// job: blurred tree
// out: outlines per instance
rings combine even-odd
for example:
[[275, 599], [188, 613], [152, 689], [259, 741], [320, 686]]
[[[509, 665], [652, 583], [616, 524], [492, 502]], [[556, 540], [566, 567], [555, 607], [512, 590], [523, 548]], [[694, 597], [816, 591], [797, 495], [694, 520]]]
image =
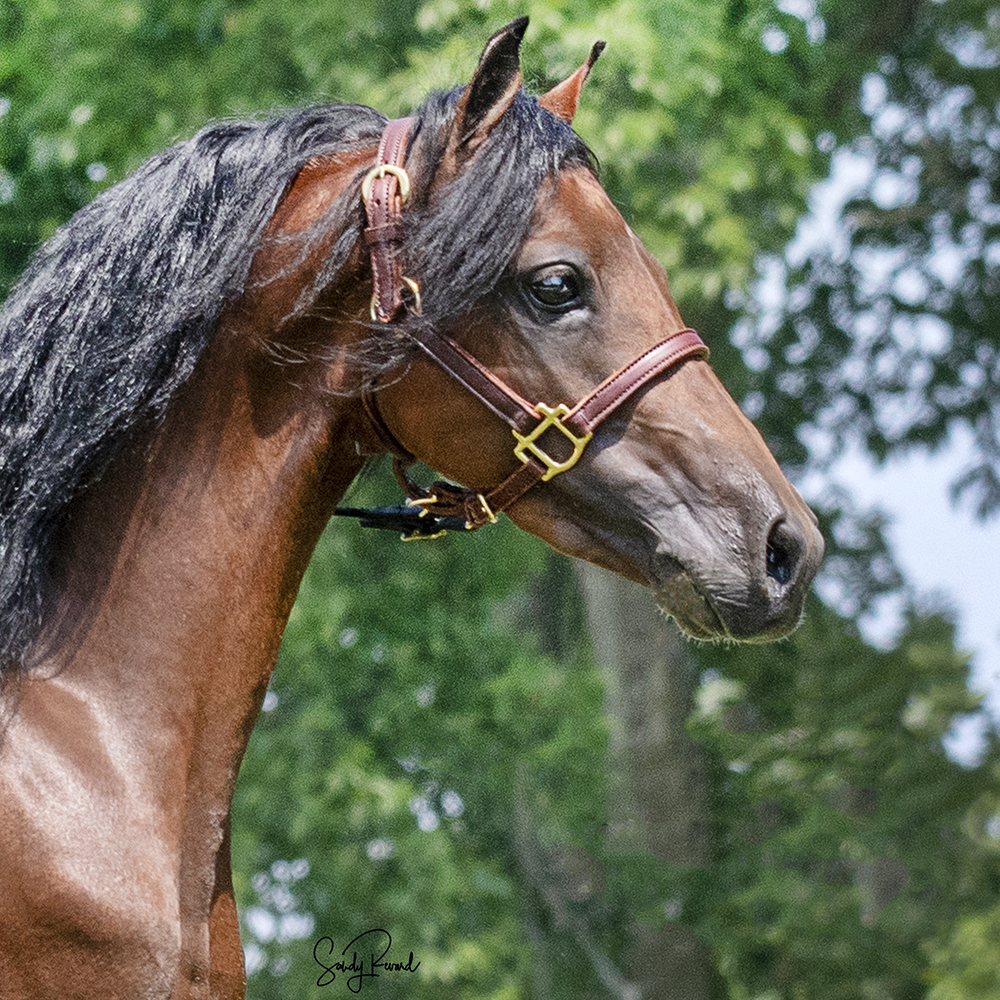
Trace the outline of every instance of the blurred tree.
[[[701, 659], [706, 671], [692, 727], [705, 740], [715, 765], [714, 858], [698, 928], [713, 944], [729, 997], [896, 998], [922, 996], [927, 978], [925, 949], [930, 947], [938, 967], [957, 977], [974, 969], [968, 944], [988, 921], [1000, 884], [995, 814], [995, 777], [1000, 751], [994, 737], [980, 766], [965, 769], [948, 758], [941, 742], [957, 715], [975, 710], [976, 700], [967, 690], [967, 659], [955, 653], [953, 626], [937, 612], [912, 613], [895, 649], [882, 652], [865, 645], [851, 624], [817, 605], [793, 640], [778, 647], [704, 650]], [[996, 943], [973, 961], [996, 968]]]
[[610, 935], [613, 915], [600, 890], [601, 831], [605, 822], [603, 765], [606, 747], [600, 678], [584, 656], [548, 657], [525, 624], [533, 614], [524, 577], [544, 567], [544, 547], [507, 524], [477, 539], [450, 536], [433, 545], [399, 546], [397, 538], [332, 524], [306, 577], [263, 714], [244, 765], [234, 816], [234, 851], [253, 971], [251, 996], [319, 996], [331, 993], [316, 983], [322, 970], [312, 957], [315, 940], [326, 935], [341, 949], [368, 927], [387, 927], [394, 938], [392, 956], [405, 962], [411, 949], [421, 968], [403, 981], [378, 983], [380, 996], [522, 997], [533, 982], [549, 997], [599, 996], [600, 977], [617, 962]]
[[372, 0], [346, 5], [290, 0], [279, 5], [238, 0], [69, 0], [63, 3], [4, 0], [0, 8], [0, 288], [5, 292], [38, 242], [101, 189], [120, 179], [151, 153], [196, 130], [212, 118], [257, 114], [275, 107], [319, 99], [363, 100], [402, 64], [418, 2], [402, 0], [391, 5]]
[[[580, 564], [580, 573], [596, 661], [603, 666], [605, 685], [605, 712], [610, 728], [608, 763], [610, 842], [615, 850], [647, 857], [678, 871], [694, 872], [709, 863], [711, 820], [703, 749], [687, 733], [686, 720], [693, 709], [698, 680], [697, 659], [684, 648], [677, 630], [669, 627], [643, 588], [593, 566]], [[668, 996], [673, 1000], [701, 1000], [710, 996], [713, 973], [710, 953], [681, 921], [689, 901], [681, 894], [659, 900], [660, 919], [640, 921], [621, 929], [629, 943], [623, 955], [624, 970], [646, 998]]]
[[[370, 926], [390, 929], [394, 960], [413, 952], [418, 971], [364, 985], [380, 996], [485, 998], [634, 996], [634, 956], [646, 940], [701, 938], [729, 997], [912, 997], [929, 981], [935, 998], [988, 996], [996, 883], [995, 748], [979, 767], [963, 771], [945, 757], [940, 740], [954, 716], [972, 709], [947, 622], [919, 614], [891, 653], [865, 646], [850, 622], [817, 605], [795, 639], [776, 648], [692, 650], [704, 671], [695, 726], [710, 773], [712, 844], [677, 854], [610, 836], [623, 768], [610, 751], [603, 681], [579, 637], [587, 620], [579, 592], [531, 540], [505, 527], [432, 547], [406, 546], [333, 525], [309, 571], [242, 775], [233, 825], [236, 878], [246, 924], [252, 998], [333, 996], [312, 951], [321, 936], [341, 947]], [[461, 5], [448, 0], [317, 4], [309, 0], [0, 0], [0, 288], [11, 284], [31, 250], [74, 210], [158, 148], [214, 118], [318, 99], [361, 100], [393, 115], [466, 77], [488, 33], [518, 14], [532, 15], [524, 59], [529, 85], [538, 92], [574, 68], [598, 36], [609, 40], [576, 124], [601, 159], [606, 187], [669, 272], [686, 317], [710, 338], [715, 366], [790, 467], [807, 463], [803, 426], [827, 432], [830, 450], [854, 433], [877, 453], [943, 438], [957, 421], [977, 432], [984, 464], [968, 478], [983, 511], [995, 502], [996, 333], [987, 326], [996, 278], [997, 12], [971, 0], [730, 0], [493, 2]], [[848, 210], [847, 243], [815, 249], [787, 281], [796, 289], [787, 312], [743, 324], [760, 255], [782, 256], [816, 182], [846, 150], [873, 164], [870, 187]], [[881, 540], [880, 523], [834, 501], [824, 515], [840, 609], [855, 617], [900, 581]], [[697, 677], [686, 655], [646, 670], [642, 682], [692, 694]], [[673, 720], [660, 728], [691, 759]]]
[[835, 176], [851, 186], [833, 239], [806, 241], [780, 265], [791, 293], [780, 311], [762, 314], [742, 342], [753, 373], [750, 386], [775, 414], [767, 423], [768, 433], [785, 438], [788, 453], [803, 450], [792, 438], [793, 428], [812, 427], [813, 461], [837, 454], [848, 443], [860, 444], [879, 460], [914, 447], [941, 447], [955, 430], [967, 431], [974, 444], [974, 461], [955, 486], [981, 517], [1000, 510], [1000, 339], [994, 319], [1000, 287], [1000, 7], [983, 0], [915, 0], [893, 6], [893, 16], [877, 19], [858, 3], [823, 3], [828, 45], [878, 56], [861, 78], [860, 108], [866, 119], [862, 128], [841, 130], [833, 119], [819, 136], [823, 148], [834, 152]]
[[1000, 907], [995, 906], [984, 912], [960, 918], [956, 923], [949, 937], [932, 952], [932, 966], [928, 977], [932, 986], [927, 995], [929, 1000], [990, 1000], [1000, 994], [1000, 966], [997, 962], [997, 942], [1000, 938]]

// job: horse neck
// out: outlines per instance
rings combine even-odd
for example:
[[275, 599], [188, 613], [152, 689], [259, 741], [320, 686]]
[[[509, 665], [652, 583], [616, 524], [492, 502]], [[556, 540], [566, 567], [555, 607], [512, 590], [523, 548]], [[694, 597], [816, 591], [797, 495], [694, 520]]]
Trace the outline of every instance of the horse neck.
[[[33, 674], [82, 688], [86, 697], [120, 716], [114, 724], [135, 732], [141, 746], [146, 725], [190, 754], [212, 742], [212, 758], [225, 762], [215, 783], [232, 782], [275, 662], [283, 629], [313, 547], [336, 504], [372, 449], [368, 421], [356, 392], [348, 354], [367, 331], [349, 318], [361, 314], [368, 295], [357, 280], [358, 261], [352, 256], [316, 312], [289, 323], [302, 289], [322, 268], [334, 231], [303, 244], [301, 240], [333, 205], [372, 152], [361, 150], [305, 167], [262, 235], [243, 296], [225, 309], [214, 336], [190, 379], [170, 403], [162, 424], [134, 443], [80, 500], [66, 529], [60, 603], [41, 646], [45, 660]], [[299, 364], [282, 367], [264, 345], [285, 343]], [[19, 715], [29, 710], [30, 692], [25, 692]]]
[[[32, 675], [76, 693], [86, 704], [98, 705], [121, 736], [149, 749], [151, 769], [170, 766], [161, 750], [187, 756], [186, 772], [218, 806], [225, 803], [276, 658], [282, 632], [308, 559], [334, 505], [362, 464], [353, 427], [357, 403], [294, 387], [287, 373], [250, 348], [237, 320], [224, 325], [150, 440], [127, 451], [79, 502], [67, 527], [59, 609], [44, 647], [46, 658]], [[29, 711], [32, 699], [27, 691], [21, 712]]]

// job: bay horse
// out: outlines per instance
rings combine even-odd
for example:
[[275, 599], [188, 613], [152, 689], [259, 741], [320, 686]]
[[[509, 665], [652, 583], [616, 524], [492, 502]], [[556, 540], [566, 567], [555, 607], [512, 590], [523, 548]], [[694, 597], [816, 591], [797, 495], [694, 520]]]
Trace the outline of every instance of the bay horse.
[[[646, 584], [685, 631], [699, 638], [773, 639], [794, 629], [823, 548], [814, 518], [707, 364], [705, 344], [682, 321], [661, 270], [604, 194], [587, 150], [570, 126], [590, 63], [538, 100], [522, 91], [518, 49], [528, 21], [520, 18], [491, 38], [468, 85], [431, 97], [408, 119], [392, 122], [361, 106], [318, 107], [252, 122], [216, 124], [154, 158], [83, 209], [41, 248], [0, 314], [0, 655], [4, 728], [0, 759], [0, 998], [242, 998], [245, 978], [230, 871], [230, 804], [239, 765], [262, 701], [296, 591], [317, 539], [349, 484], [373, 455], [392, 454], [416, 516], [460, 518], [474, 530], [501, 511], [552, 546]], [[415, 487], [404, 470], [416, 457], [446, 477], [428, 491]]]

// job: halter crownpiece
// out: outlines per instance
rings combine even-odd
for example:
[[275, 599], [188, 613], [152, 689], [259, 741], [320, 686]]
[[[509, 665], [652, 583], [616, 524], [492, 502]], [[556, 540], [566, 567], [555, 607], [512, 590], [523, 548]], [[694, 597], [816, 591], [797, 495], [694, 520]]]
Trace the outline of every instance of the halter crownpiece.
[[[395, 453], [394, 470], [408, 505], [364, 512], [363, 525], [402, 529], [404, 538], [437, 537], [443, 527], [463, 526], [468, 531], [496, 521], [496, 515], [510, 506], [534, 486], [575, 467], [599, 424], [635, 392], [689, 357], [708, 358], [709, 350], [696, 331], [688, 328], [674, 333], [607, 378], [575, 405], [530, 403], [452, 339], [428, 327], [414, 325], [403, 332], [424, 353], [511, 428], [515, 441], [513, 453], [521, 465], [496, 487], [482, 493], [440, 480], [425, 490], [413, 483], [404, 471], [416, 458], [398, 443], [379, 416], [373, 395], [366, 392], [366, 406], [382, 437]], [[379, 144], [376, 164], [363, 180], [362, 192], [368, 224], [363, 235], [370, 254], [373, 278], [372, 320], [386, 324], [392, 322], [404, 305], [404, 288], [413, 295], [409, 310], [420, 314], [420, 290], [417, 282], [403, 274], [402, 254], [404, 237], [402, 210], [412, 184], [403, 164], [413, 118], [389, 121]], [[598, 42], [585, 65], [540, 101], [564, 121], [572, 118], [584, 79], [603, 46]], [[361, 517], [357, 510], [341, 508], [336, 512]]]
[[416, 313], [420, 312], [419, 288], [415, 281], [403, 276], [400, 256], [403, 240], [402, 207], [409, 196], [411, 185], [409, 177], [402, 164], [413, 118], [408, 117], [390, 121], [384, 131], [378, 148], [376, 165], [362, 181], [362, 193], [368, 224], [364, 232], [365, 244], [369, 248], [373, 275], [372, 320], [384, 323], [390, 323], [402, 306], [404, 284], [413, 293]]

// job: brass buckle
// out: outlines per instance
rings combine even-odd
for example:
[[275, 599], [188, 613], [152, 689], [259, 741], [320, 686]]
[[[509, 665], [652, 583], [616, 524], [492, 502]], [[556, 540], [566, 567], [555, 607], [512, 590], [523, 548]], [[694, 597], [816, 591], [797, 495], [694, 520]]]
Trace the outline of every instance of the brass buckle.
[[[417, 507], [421, 508], [419, 515], [420, 518], [426, 517], [430, 513], [428, 507], [438, 502], [437, 494], [433, 494], [427, 497], [413, 498], [407, 498], [405, 502], [406, 506], [411, 507]], [[400, 540], [406, 542], [437, 539], [447, 534], [447, 528], [432, 534], [426, 534], [414, 533], [409, 535], [403, 534], [400, 535]]]
[[[497, 515], [491, 509], [487, 501], [482, 493], [477, 493], [476, 496], [481, 506], [482, 511], [487, 519], [487, 523], [494, 524], [498, 523]], [[474, 530], [476, 526], [473, 522], [467, 520], [465, 526], [466, 530]]]
[[[414, 280], [403, 275], [401, 279], [411, 291], [413, 296], [413, 303], [408, 308], [413, 315], [422, 316], [422, 302], [420, 293], [419, 284]], [[377, 293], [373, 293], [370, 302], [370, 315], [373, 322], [377, 322], [376, 301], [377, 297]]]
[[368, 172], [363, 180], [361, 189], [363, 201], [367, 204], [370, 198], [372, 184], [374, 180], [383, 178], [388, 174], [395, 176], [399, 184], [399, 195], [401, 203], [405, 203], [410, 193], [411, 183], [408, 174], [403, 167], [392, 164], [381, 164]]
[[[546, 466], [546, 471], [542, 477], [542, 481], [548, 481], [557, 474], [568, 470], [576, 464], [588, 442], [592, 439], [592, 432], [588, 432], [582, 437], [575, 435], [562, 421], [570, 412], [570, 408], [564, 403], [552, 408], [541, 402], [536, 404], [535, 412], [544, 419], [528, 434], [523, 436], [515, 428], [512, 432], [518, 443], [513, 450], [515, 455], [521, 462], [528, 463], [528, 451]], [[573, 452], [564, 462], [558, 462], [541, 449], [535, 442], [545, 431], [554, 426], [559, 431], [569, 440], [573, 447]]]
[[405, 505], [408, 507], [417, 507], [421, 508], [419, 515], [420, 518], [426, 517], [430, 513], [428, 508], [439, 501], [436, 493], [426, 497], [410, 498], [406, 498]]

